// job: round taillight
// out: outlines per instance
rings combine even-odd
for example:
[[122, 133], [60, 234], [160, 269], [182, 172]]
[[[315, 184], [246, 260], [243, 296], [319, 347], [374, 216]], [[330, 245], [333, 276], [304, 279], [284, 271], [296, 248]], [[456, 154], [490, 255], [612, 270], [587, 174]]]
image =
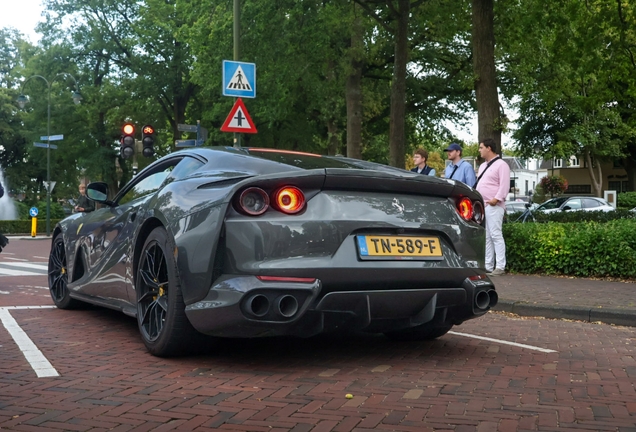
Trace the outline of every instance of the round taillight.
[[238, 204], [239, 210], [249, 215], [257, 216], [262, 214], [268, 209], [270, 201], [266, 192], [263, 189], [252, 187], [244, 190], [239, 197]]
[[483, 204], [479, 201], [475, 201], [473, 204], [473, 218], [476, 223], [481, 224], [484, 220], [485, 213]]
[[294, 214], [299, 212], [304, 208], [305, 200], [303, 192], [299, 189], [292, 186], [287, 186], [279, 189], [274, 193], [273, 198], [276, 207], [281, 211], [288, 214]]
[[469, 198], [465, 197], [460, 199], [457, 205], [457, 208], [460, 215], [464, 220], [469, 221], [473, 218], [473, 206], [472, 202]]

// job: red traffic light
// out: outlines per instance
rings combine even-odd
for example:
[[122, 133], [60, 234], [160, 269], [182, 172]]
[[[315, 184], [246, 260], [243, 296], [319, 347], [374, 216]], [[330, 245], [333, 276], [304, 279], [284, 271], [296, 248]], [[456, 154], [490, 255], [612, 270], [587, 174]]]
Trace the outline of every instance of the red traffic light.
[[145, 135], [151, 135], [155, 133], [155, 132], [154, 128], [150, 125], [145, 125], [142, 130], [142, 133]]
[[124, 134], [127, 135], [133, 135], [135, 131], [135, 128], [133, 124], [128, 123], [124, 125], [122, 129]]

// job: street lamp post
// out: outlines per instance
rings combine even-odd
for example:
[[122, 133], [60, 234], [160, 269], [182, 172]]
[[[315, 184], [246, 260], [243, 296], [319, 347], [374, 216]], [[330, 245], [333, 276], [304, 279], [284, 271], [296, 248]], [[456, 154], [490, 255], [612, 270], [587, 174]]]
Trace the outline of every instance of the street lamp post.
[[46, 83], [48, 91], [47, 104], [47, 193], [46, 216], [46, 235], [50, 236], [50, 211], [51, 191], [50, 168], [50, 140], [51, 98], [51, 91], [52, 83], [59, 77], [69, 76], [75, 82], [75, 90], [72, 94], [72, 97], [75, 104], [79, 104], [82, 98], [79, 92], [77, 80], [70, 73], [59, 73], [49, 80], [40, 75], [34, 75], [25, 80], [22, 84], [21, 87], [20, 95], [17, 100], [19, 107], [23, 109], [28, 100], [22, 91], [27, 82], [33, 78], [40, 78]]

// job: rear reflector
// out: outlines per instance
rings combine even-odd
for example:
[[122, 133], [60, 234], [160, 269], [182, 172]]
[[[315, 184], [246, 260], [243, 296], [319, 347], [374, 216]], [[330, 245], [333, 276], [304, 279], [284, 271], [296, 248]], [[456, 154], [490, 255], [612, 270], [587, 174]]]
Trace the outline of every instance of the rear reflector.
[[264, 282], [285, 282], [308, 283], [313, 283], [317, 280], [314, 278], [290, 277], [267, 276], [257, 276], [257, 280], [258, 279]]

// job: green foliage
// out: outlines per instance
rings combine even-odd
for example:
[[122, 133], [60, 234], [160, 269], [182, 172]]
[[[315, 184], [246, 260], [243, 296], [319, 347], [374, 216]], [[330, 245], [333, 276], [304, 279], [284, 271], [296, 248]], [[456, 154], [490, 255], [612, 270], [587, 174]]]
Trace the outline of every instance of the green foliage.
[[622, 208], [631, 209], [636, 208], [636, 192], [622, 192], [617, 195], [617, 207]]
[[581, 277], [603, 277], [632, 278], [636, 277], [636, 219], [622, 219], [603, 223], [591, 222], [569, 223], [558, 223], [552, 222], [541, 224], [526, 223], [522, 224], [504, 224], [503, 232], [507, 247], [506, 255], [508, 268], [513, 272], [526, 273], [557, 274]]
[[[0, 232], [6, 235], [31, 235], [32, 221], [30, 220], [14, 220], [12, 221], [0, 220]], [[46, 232], [46, 220], [42, 218], [38, 218], [37, 225], [37, 235], [44, 235]], [[60, 219], [51, 219], [51, 229], [53, 229]]]
[[[25, 203], [27, 202], [14, 201], [17, 211], [17, 216], [19, 220], [30, 220], [31, 218], [29, 214], [30, 207], [37, 207], [39, 212], [38, 219], [45, 220], [46, 216], [46, 201], [39, 201], [35, 203], [31, 204]], [[61, 204], [52, 201], [50, 207], [50, 219], [61, 219], [67, 216], [63, 206]]]
[[540, 182], [539, 184], [536, 185], [534, 193], [532, 196], [532, 202], [535, 203], [540, 204], [544, 202], [548, 199], [544, 190], [541, 186]]

